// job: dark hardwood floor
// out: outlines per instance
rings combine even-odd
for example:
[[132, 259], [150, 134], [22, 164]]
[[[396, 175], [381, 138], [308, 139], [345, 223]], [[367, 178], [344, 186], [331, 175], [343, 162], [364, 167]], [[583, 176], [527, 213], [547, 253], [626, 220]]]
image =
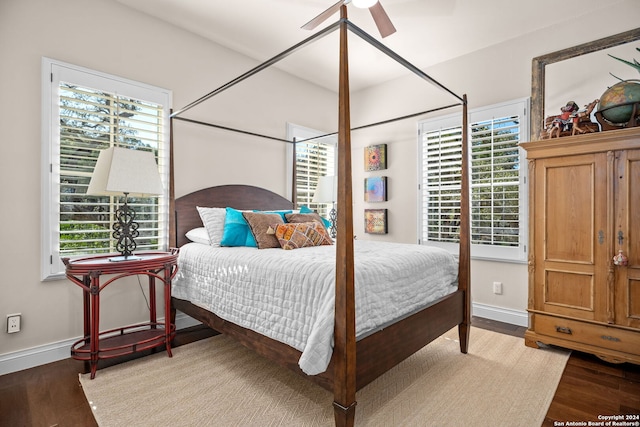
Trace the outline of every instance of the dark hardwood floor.
[[[97, 426], [79, 383], [78, 374], [84, 371], [84, 363], [71, 359], [60, 361], [10, 374], [0, 376], [0, 427], [36, 426], [41, 427], [59, 426], [84, 427]], [[568, 421], [599, 421], [598, 415], [625, 415], [640, 414], [640, 366], [629, 364], [614, 365], [604, 362], [593, 356], [573, 351], [542, 427], [559, 425]], [[525, 328], [480, 318], [473, 318], [474, 326], [519, 337], [524, 337]], [[178, 331], [174, 343], [176, 347], [213, 335], [213, 331], [203, 327], [194, 327]], [[99, 368], [132, 359], [131, 358], [100, 361]], [[137, 356], [142, 357], [150, 351]]]
[[[614, 415], [627, 415], [632, 424], [614, 424], [621, 425], [640, 426], [640, 369], [640, 365], [628, 364], [617, 365], [604, 362], [592, 355], [573, 351], [569, 360], [548, 412], [543, 427], [556, 426], [561, 424], [568, 425], [567, 421], [602, 421], [601, 416]], [[620, 421], [626, 421], [623, 417]]]

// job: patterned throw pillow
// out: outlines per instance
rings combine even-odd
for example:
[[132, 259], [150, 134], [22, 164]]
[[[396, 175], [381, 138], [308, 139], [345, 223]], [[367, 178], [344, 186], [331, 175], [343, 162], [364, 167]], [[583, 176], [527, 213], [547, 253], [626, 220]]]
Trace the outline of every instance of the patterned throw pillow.
[[332, 245], [333, 243], [323, 224], [318, 222], [276, 224], [272, 227], [279, 242], [281, 247], [286, 250], [313, 246]]

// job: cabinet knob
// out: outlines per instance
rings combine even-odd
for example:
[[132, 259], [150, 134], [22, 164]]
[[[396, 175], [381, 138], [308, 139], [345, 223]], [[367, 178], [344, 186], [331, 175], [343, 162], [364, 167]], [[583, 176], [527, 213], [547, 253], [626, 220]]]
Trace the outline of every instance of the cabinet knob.
[[613, 261], [614, 265], [619, 266], [624, 266], [628, 265], [628, 258], [624, 255], [622, 250], [619, 250], [618, 254], [617, 254], [613, 257]]

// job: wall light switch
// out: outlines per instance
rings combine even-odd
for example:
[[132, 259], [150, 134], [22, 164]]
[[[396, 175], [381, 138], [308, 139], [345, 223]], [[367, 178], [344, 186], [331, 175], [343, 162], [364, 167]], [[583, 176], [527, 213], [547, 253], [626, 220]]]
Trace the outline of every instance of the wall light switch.
[[493, 293], [498, 295], [502, 294], [502, 282], [493, 282]]

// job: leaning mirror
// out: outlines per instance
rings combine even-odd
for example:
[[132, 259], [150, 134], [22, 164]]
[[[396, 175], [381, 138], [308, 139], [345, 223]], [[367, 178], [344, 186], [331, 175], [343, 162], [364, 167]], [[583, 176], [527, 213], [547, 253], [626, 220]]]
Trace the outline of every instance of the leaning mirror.
[[598, 98], [609, 87], [619, 82], [612, 74], [622, 79], [640, 79], [640, 73], [629, 66], [608, 56], [608, 54], [633, 62], [634, 58], [640, 62], [640, 53], [636, 50], [640, 45], [637, 41], [640, 40], [640, 28], [534, 58], [532, 62], [531, 127], [531, 140], [538, 140], [541, 134], [546, 117], [561, 114], [560, 109], [572, 100], [582, 108]]

